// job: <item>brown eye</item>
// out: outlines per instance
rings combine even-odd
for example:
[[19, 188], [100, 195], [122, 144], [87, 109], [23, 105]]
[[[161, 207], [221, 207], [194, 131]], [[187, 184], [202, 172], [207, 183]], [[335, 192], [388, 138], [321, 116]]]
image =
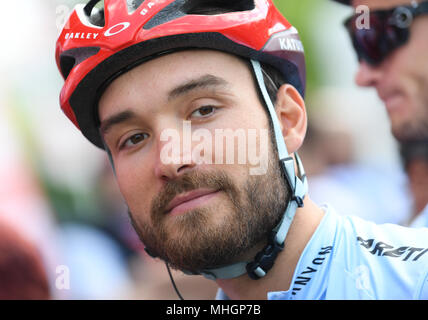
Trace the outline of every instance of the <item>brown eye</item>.
[[139, 133], [133, 135], [124, 141], [123, 145], [121, 146], [124, 148], [128, 147], [132, 147], [140, 143], [145, 140], [148, 136], [148, 134], [144, 133]]
[[201, 117], [206, 117], [210, 115], [214, 112], [216, 108], [212, 106], [205, 106], [195, 110], [192, 114], [192, 116]]
[[142, 134], [137, 134], [139, 135], [134, 135], [134, 136], [130, 138], [131, 143], [136, 144], [143, 140], [143, 138], [144, 138]]

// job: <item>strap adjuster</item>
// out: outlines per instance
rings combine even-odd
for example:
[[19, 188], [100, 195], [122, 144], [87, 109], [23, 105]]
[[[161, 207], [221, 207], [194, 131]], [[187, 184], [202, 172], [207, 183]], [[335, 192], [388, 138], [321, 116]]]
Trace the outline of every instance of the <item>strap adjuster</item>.
[[293, 196], [292, 200], [296, 202], [299, 208], [300, 208], [304, 207], [304, 203], [302, 197], [298, 196], [294, 195], [296, 196]]
[[253, 261], [247, 264], [246, 268], [249, 276], [252, 280], [257, 280], [265, 276], [268, 271], [272, 268], [276, 259], [278, 255], [284, 248], [284, 243], [278, 244], [275, 240], [276, 233], [273, 233], [270, 239], [268, 244], [262, 251], [258, 253]]

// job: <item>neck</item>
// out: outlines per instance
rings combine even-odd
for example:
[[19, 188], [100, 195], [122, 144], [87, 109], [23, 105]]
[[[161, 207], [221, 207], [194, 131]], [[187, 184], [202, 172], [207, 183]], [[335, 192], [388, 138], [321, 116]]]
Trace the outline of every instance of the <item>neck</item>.
[[262, 300], [267, 298], [267, 293], [273, 291], [285, 291], [289, 289], [295, 269], [301, 254], [320, 223], [325, 212], [320, 208], [307, 196], [304, 202], [304, 207], [298, 209], [291, 225], [284, 244], [284, 250], [279, 253], [274, 266], [265, 277], [258, 280], [253, 280], [249, 278], [247, 274], [237, 278], [231, 279], [218, 279], [217, 283], [229, 298], [239, 300]]

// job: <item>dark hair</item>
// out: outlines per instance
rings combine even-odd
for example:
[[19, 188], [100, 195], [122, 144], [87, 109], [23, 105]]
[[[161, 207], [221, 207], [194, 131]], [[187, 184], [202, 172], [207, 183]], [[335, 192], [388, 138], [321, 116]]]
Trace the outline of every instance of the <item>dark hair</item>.
[[275, 105], [277, 100], [277, 93], [279, 89], [283, 84], [288, 82], [284, 79], [284, 78], [281, 72], [274, 67], [270, 65], [266, 64], [261, 64], [262, 69], [264, 78], [265, 85], [272, 103]]
[[422, 139], [416, 140], [403, 142], [400, 146], [400, 152], [402, 163], [405, 170], [412, 160], [416, 159], [425, 160], [428, 164], [428, 139]]

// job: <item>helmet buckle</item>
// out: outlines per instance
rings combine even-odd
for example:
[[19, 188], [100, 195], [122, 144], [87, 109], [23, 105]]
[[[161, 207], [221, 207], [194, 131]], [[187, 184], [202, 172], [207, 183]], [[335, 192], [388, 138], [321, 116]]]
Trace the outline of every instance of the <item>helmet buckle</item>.
[[272, 268], [276, 259], [278, 255], [284, 248], [284, 243], [280, 244], [275, 240], [276, 236], [276, 233], [272, 233], [268, 243], [266, 247], [262, 251], [258, 253], [253, 261], [247, 264], [246, 268], [249, 276], [252, 280], [257, 280], [265, 276], [268, 271]]

